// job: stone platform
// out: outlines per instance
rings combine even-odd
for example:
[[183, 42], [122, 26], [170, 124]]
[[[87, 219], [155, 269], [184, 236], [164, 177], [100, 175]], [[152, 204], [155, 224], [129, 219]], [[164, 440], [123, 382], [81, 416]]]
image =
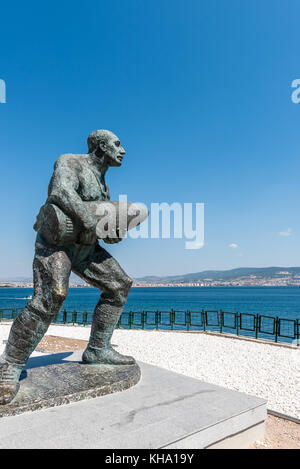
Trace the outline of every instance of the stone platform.
[[[147, 364], [139, 363], [142, 374], [141, 380], [136, 385], [124, 391], [38, 411], [0, 418], [0, 448], [66, 448], [151, 449], [166, 448], [171, 449], [220, 448], [224, 447], [245, 448], [255, 440], [263, 438], [266, 415], [266, 402], [258, 398], [210, 384], [156, 367]], [[26, 379], [31, 375], [32, 385], [37, 382], [36, 377], [47, 363], [50, 370], [53, 365], [64, 364], [70, 367], [70, 373], [77, 368], [81, 353], [73, 352], [32, 358], [29, 362], [28, 374], [21, 386], [25, 388]], [[52, 374], [52, 389], [60, 387], [61, 375]], [[41, 391], [42, 381], [38, 387]]]

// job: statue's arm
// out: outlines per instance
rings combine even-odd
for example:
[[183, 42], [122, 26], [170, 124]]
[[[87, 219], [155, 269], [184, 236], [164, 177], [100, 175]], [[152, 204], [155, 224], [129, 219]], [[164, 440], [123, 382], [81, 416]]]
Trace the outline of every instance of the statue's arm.
[[80, 167], [77, 162], [75, 162], [68, 158], [60, 157], [56, 162], [53, 175], [49, 187], [48, 198], [48, 202], [53, 203], [60, 207], [68, 216], [79, 223], [84, 229], [89, 230], [94, 229], [95, 221], [88, 213], [81, 198], [78, 193], [79, 185], [79, 181], [78, 172], [80, 171]]

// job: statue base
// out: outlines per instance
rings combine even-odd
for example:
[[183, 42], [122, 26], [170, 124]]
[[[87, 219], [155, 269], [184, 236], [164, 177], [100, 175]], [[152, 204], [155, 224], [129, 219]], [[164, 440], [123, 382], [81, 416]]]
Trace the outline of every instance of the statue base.
[[[79, 362], [67, 362], [65, 361], [44, 366], [34, 365], [34, 361], [45, 357], [33, 357], [29, 361], [33, 367], [27, 369], [21, 374], [20, 389], [17, 395], [10, 404], [0, 406], [0, 417], [12, 416], [31, 411], [67, 404], [85, 399], [93, 398], [125, 390], [137, 384], [141, 376], [140, 368], [137, 364], [117, 366], [115, 365], [89, 365]], [[70, 354], [56, 354], [56, 357], [60, 355], [71, 355]], [[64, 356], [63, 360], [68, 360]]]

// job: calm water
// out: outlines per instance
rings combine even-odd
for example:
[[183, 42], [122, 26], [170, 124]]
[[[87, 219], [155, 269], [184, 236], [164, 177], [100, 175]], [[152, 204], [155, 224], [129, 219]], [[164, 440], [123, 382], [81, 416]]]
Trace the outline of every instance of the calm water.
[[[256, 313], [292, 319], [300, 319], [300, 287], [213, 287], [209, 288], [201, 287], [188, 287], [152, 288], [132, 288], [124, 311], [161, 310], [167, 311], [171, 309], [198, 311], [204, 309], [231, 311], [233, 312]], [[88, 288], [71, 289], [64, 306], [67, 310], [92, 311], [99, 298], [99, 293], [96, 289]], [[32, 289], [6, 289], [0, 288], [0, 308], [19, 308], [24, 307], [27, 301], [26, 296], [32, 295]]]

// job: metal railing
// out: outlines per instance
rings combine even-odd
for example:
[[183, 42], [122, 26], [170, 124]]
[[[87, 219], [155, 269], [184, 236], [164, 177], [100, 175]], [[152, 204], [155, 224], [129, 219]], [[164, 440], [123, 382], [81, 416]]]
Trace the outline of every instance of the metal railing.
[[[169, 311], [157, 310], [133, 311], [123, 312], [117, 325], [118, 328], [129, 329], [183, 330], [190, 331], [194, 330], [211, 331], [216, 331], [221, 333], [228, 332], [233, 334], [273, 340], [276, 342], [294, 342], [298, 347], [300, 344], [300, 323], [299, 319], [289, 319], [257, 314], [232, 312], [226, 312], [222, 310], [201, 310], [197, 311], [185, 310], [175, 310], [173, 309]], [[77, 324], [85, 326], [91, 323], [93, 312], [87, 312], [69, 311], [65, 310], [54, 317], [53, 323], [62, 324]], [[7, 309], [0, 309], [0, 321], [15, 319], [22, 308]]]

